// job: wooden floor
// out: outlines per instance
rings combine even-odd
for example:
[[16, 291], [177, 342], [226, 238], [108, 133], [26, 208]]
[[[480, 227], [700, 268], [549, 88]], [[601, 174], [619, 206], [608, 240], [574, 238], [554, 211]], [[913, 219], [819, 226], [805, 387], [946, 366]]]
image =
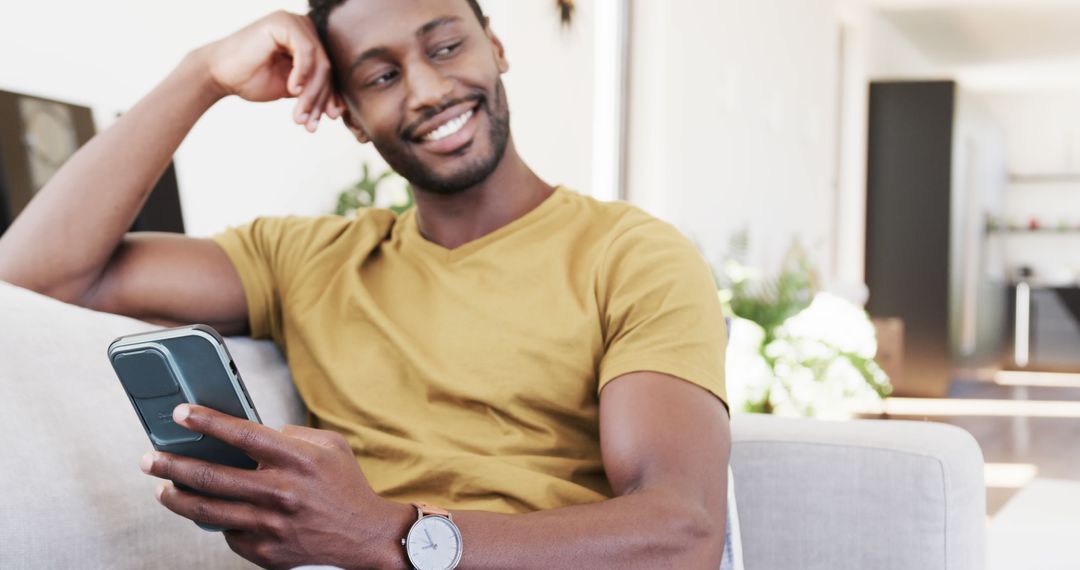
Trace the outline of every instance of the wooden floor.
[[[1080, 481], [1080, 416], [1041, 418], [1016, 415], [988, 417], [974, 416], [941, 416], [903, 419], [925, 419], [944, 422], [964, 428], [974, 436], [981, 446], [986, 463], [991, 465], [988, 472], [987, 509], [991, 517], [1032, 477]], [[949, 398], [991, 400], [1029, 400], [1080, 402], [1080, 387], [1028, 387], [1020, 389], [995, 384], [984, 379], [958, 379], [953, 382]], [[996, 470], [1007, 477], [994, 477], [992, 472]]]

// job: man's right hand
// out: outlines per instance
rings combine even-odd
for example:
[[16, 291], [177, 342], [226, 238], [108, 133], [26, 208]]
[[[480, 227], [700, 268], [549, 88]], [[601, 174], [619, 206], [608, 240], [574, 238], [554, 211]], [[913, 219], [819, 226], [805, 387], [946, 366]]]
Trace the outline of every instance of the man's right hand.
[[227, 37], [196, 50], [196, 55], [203, 59], [219, 96], [237, 95], [249, 101], [262, 102], [291, 97], [298, 98], [293, 115], [294, 120], [314, 133], [323, 112], [332, 120], [341, 116], [343, 106], [334, 90], [329, 60], [320, 42], [314, 26], [308, 17], [278, 10]]

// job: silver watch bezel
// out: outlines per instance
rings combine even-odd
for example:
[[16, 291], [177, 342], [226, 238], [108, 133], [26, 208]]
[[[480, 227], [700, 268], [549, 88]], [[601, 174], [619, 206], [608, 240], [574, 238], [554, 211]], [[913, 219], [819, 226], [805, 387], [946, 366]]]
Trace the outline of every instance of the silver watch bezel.
[[442, 570], [454, 570], [460, 563], [463, 552], [463, 540], [460, 530], [452, 518], [452, 516], [444, 516], [436, 514], [424, 515], [418, 510], [418, 516], [417, 520], [413, 522], [405, 536], [402, 540], [402, 545], [413, 569], [417, 568], [410, 546], [409, 540], [425, 519], [432, 518], [442, 519], [442, 521], [448, 523], [454, 534], [459, 546], [455, 557], [449, 566]]

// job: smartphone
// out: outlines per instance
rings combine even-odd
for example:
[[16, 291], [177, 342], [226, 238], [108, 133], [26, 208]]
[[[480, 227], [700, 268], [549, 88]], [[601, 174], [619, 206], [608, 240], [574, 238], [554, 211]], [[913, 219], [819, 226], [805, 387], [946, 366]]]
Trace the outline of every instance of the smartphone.
[[[172, 418], [173, 409], [182, 402], [205, 406], [233, 416], [261, 423], [259, 416], [221, 336], [211, 326], [194, 325], [120, 337], [108, 346], [108, 357], [154, 448], [158, 450], [243, 469], [256, 469], [257, 463], [241, 450], [214, 438], [188, 430], [175, 423]], [[178, 484], [177, 488], [201, 494], [206, 494]], [[226, 530], [199, 524], [202, 528], [212, 531]]]

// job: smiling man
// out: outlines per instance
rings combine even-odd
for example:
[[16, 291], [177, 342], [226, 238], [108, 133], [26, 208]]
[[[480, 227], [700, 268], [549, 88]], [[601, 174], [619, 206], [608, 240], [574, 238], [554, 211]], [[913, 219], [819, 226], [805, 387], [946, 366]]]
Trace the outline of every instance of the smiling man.
[[[68, 162], [0, 241], [0, 278], [78, 304], [164, 324], [209, 323], [226, 333], [273, 339], [284, 350], [312, 424], [275, 430], [194, 405], [180, 405], [173, 417], [187, 428], [235, 444], [260, 463], [258, 471], [236, 470], [159, 452], [142, 458], [145, 472], [231, 501], [187, 493], [166, 482], [158, 491], [159, 501], [182, 517], [230, 529], [223, 534], [235, 552], [267, 568], [326, 563], [343, 567], [490, 568], [718, 568], [723, 550], [729, 439], [723, 380], [724, 324], [710, 274], [693, 247], [672, 228], [629, 205], [596, 201], [542, 180], [528, 168], [514, 147], [502, 74], [509, 70], [505, 52], [476, 1], [471, 0], [313, 0], [310, 17], [277, 12], [218, 42], [194, 50], [157, 88]], [[414, 187], [417, 207], [400, 216], [373, 208], [354, 218], [262, 218], [207, 240], [161, 235], [125, 235], [150, 188], [198, 117], [227, 95], [257, 101], [296, 97], [295, 120], [314, 132], [321, 118], [341, 119], [361, 143], [370, 142]]]

